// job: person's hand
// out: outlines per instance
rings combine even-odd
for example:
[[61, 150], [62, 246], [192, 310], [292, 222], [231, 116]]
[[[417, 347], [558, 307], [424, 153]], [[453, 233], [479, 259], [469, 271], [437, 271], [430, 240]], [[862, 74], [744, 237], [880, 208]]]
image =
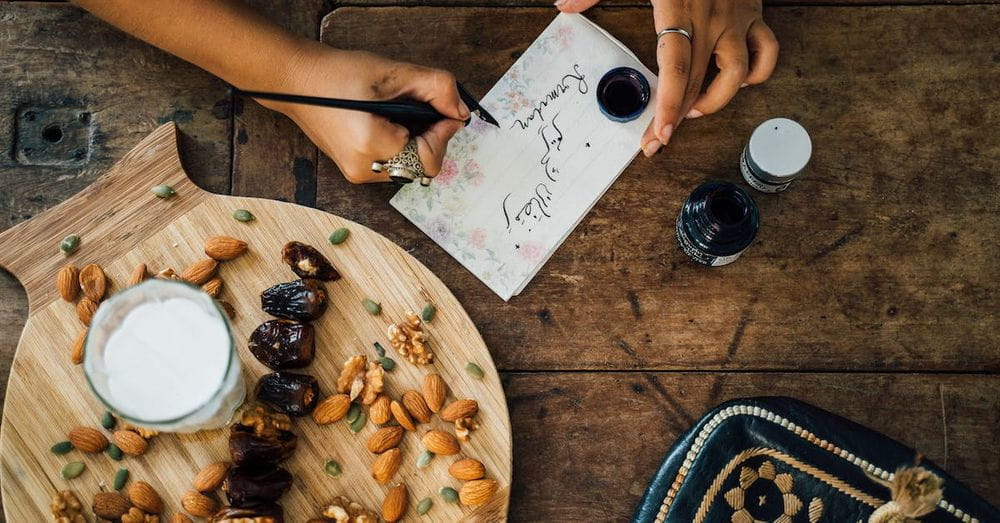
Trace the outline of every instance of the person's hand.
[[[295, 94], [358, 100], [384, 100], [406, 98], [427, 102], [448, 118], [433, 125], [424, 133], [415, 137], [419, 155], [429, 177], [439, 173], [449, 139], [460, 129], [471, 113], [459, 96], [454, 76], [448, 72], [390, 60], [368, 53], [337, 50], [323, 46], [307, 49], [297, 59], [293, 71], [285, 81], [281, 92]], [[382, 117], [363, 112], [260, 100], [263, 105], [282, 112], [291, 118], [319, 148], [331, 158], [351, 183], [388, 182], [386, 172], [376, 173], [371, 170], [372, 162], [388, 160], [400, 152], [411, 137], [407, 129]]]
[[[658, 81], [655, 117], [642, 139], [642, 150], [647, 157], [653, 155], [668, 141], [679, 123], [685, 118], [695, 118], [718, 111], [728, 103], [741, 87], [763, 83], [771, 74], [777, 61], [778, 43], [773, 33], [763, 20], [761, 0], [653, 0], [654, 35], [666, 28], [681, 28], [692, 35], [692, 42], [681, 34], [669, 33], [660, 37], [657, 43]], [[563, 12], [580, 12], [596, 4], [598, 0], [563, 0], [555, 5]], [[701, 88], [712, 54], [719, 72], [703, 94]]]

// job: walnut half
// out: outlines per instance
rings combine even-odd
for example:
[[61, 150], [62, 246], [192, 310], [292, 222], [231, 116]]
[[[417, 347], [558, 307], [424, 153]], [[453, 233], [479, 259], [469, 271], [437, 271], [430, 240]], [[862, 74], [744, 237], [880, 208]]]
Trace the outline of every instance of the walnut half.
[[86, 523], [86, 519], [82, 514], [83, 506], [73, 491], [66, 490], [53, 494], [50, 509], [56, 523]]
[[391, 324], [387, 331], [391, 346], [395, 348], [398, 353], [414, 364], [428, 364], [433, 362], [434, 356], [428, 345], [428, 336], [422, 329], [422, 322], [418, 315], [408, 311], [403, 322]]
[[322, 513], [323, 517], [336, 523], [377, 523], [377, 516], [367, 510], [359, 504], [348, 499], [342, 496], [337, 496], [332, 500], [328, 506], [324, 508]]
[[384, 370], [379, 362], [368, 362], [364, 355], [354, 355], [344, 362], [344, 366], [337, 380], [336, 391], [341, 394], [349, 394], [352, 401], [359, 397], [364, 405], [370, 405], [384, 389]]
[[472, 431], [479, 429], [479, 423], [470, 417], [455, 419], [454, 426], [456, 435], [459, 440], [463, 442], [466, 442], [470, 440], [470, 435]]

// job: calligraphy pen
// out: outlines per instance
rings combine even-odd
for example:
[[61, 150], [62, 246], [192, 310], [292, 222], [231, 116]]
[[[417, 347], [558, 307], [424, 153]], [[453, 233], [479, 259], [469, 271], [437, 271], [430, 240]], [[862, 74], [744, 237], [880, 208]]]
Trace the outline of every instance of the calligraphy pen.
[[[428, 125], [447, 118], [428, 103], [412, 100], [372, 101], [351, 100], [311, 96], [237, 90], [237, 93], [250, 97], [278, 101], [367, 112], [373, 114], [385, 117], [397, 123], [407, 122]], [[459, 95], [469, 108], [471, 112], [476, 113], [481, 120], [498, 127], [498, 123], [461, 84], [457, 84]], [[471, 118], [465, 122], [467, 126]]]

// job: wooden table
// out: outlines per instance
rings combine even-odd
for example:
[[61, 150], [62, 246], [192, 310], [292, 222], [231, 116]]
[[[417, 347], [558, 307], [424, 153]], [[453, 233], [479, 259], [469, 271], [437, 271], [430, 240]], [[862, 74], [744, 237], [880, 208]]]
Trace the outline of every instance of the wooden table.
[[[0, 3], [0, 230], [29, 218], [86, 186], [159, 122], [175, 120], [183, 131], [186, 168], [201, 186], [219, 192], [281, 199], [316, 206], [368, 225], [413, 252], [455, 292], [481, 330], [504, 377], [516, 442], [512, 521], [603, 521], [627, 519], [669, 444], [707, 409], [729, 398], [776, 394], [796, 397], [855, 420], [919, 449], [994, 504], [1000, 504], [1000, 301], [1000, 195], [1000, 104], [995, 91], [1000, 82], [1000, 4], [937, 2], [913, 5], [847, 0], [783, 0], [764, 11], [783, 48], [777, 70], [767, 85], [745, 89], [721, 114], [684, 123], [664, 154], [634, 162], [521, 295], [506, 304], [387, 205], [393, 186], [350, 186], [289, 120], [230, 94], [220, 80], [117, 32], [66, 3]], [[483, 94], [555, 14], [544, 0], [353, 0], [339, 3], [299, 0], [292, 7], [260, 6], [271, 18], [297, 32], [338, 45], [452, 69], [474, 93]], [[677, 250], [671, 227], [684, 195], [708, 177], [738, 181], [738, 151], [757, 122], [778, 115], [794, 117], [812, 133], [815, 153], [808, 173], [780, 196], [755, 193], [764, 220], [759, 238], [738, 263], [718, 270], [695, 266]], [[15, 149], [16, 133], [32, 130], [24, 111], [39, 107], [44, 120], [57, 106], [83, 107], [96, 131], [92, 141], [67, 150], [40, 142], [30, 159]], [[589, 15], [655, 66], [648, 4], [612, 0]], [[8, 274], [0, 274], [0, 376], [7, 373], [28, 306], [21, 288]], [[434, 28], [407, 40], [371, 28], [401, 23]]]

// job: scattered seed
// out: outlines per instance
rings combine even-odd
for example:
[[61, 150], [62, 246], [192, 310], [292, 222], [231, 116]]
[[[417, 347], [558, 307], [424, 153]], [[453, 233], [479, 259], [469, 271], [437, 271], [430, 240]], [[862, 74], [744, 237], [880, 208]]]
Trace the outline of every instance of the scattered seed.
[[111, 429], [115, 427], [116, 423], [116, 419], [110, 411], [105, 411], [105, 412], [101, 420], [101, 425], [106, 429]]
[[396, 362], [392, 359], [384, 356], [379, 359], [384, 370], [388, 371], [392, 371], [396, 366]]
[[435, 454], [428, 450], [424, 450], [419, 456], [416, 463], [418, 468], [426, 468], [430, 463], [435, 456]]
[[51, 452], [57, 455], [63, 455], [68, 453], [74, 449], [74, 447], [71, 442], [67, 441], [63, 441], [55, 444], [50, 448]]
[[342, 472], [341, 467], [339, 463], [333, 460], [327, 460], [324, 465], [325, 471], [328, 476], [335, 478], [340, 476]]
[[373, 315], [379, 315], [382, 309], [380, 304], [368, 298], [362, 299], [362, 304], [369, 313]]
[[77, 461], [68, 463], [61, 469], [61, 474], [64, 479], [73, 479], [81, 475], [84, 471], [86, 467], [85, 463]]
[[433, 500], [429, 497], [422, 499], [419, 503], [417, 507], [417, 514], [422, 515], [426, 514], [433, 506]]
[[465, 368], [466, 372], [476, 379], [481, 380], [484, 378], [484, 372], [481, 367], [476, 364], [472, 362], [468, 362]]
[[67, 255], [71, 254], [76, 251], [79, 246], [80, 242], [80, 236], [73, 234], [67, 236], [62, 240], [60, 245], [60, 249], [63, 253]]
[[117, 491], [122, 489], [127, 481], [129, 477], [129, 473], [128, 469], [124, 468], [120, 468], [116, 473], [114, 477], [113, 484], [113, 489]]
[[339, 228], [332, 233], [329, 237], [330, 243], [336, 245], [340, 244], [347, 240], [351, 232], [346, 228]]
[[424, 307], [421, 314], [422, 320], [427, 323], [431, 322], [434, 318], [436, 314], [436, 306], [432, 303], [427, 303]]
[[443, 500], [448, 503], [457, 503], [459, 499], [459, 495], [457, 491], [450, 487], [443, 487], [438, 491]]
[[352, 403], [346, 416], [346, 419], [349, 424], [354, 422], [358, 417], [361, 413], [361, 407], [356, 403]]
[[165, 199], [172, 197], [176, 194], [175, 190], [169, 185], [159, 185], [152, 187], [151, 191], [158, 197]]
[[241, 222], [250, 222], [255, 220], [255, 216], [249, 211], [244, 209], [239, 209], [233, 212], [233, 218]]
[[352, 433], [357, 433], [361, 431], [366, 424], [367, 418], [364, 413], [360, 413], [356, 419], [352, 422], [351, 422], [349, 427]]
[[116, 461], [120, 461], [123, 457], [123, 453], [121, 449], [114, 443], [110, 443], [107, 452], [110, 458]]
[[385, 349], [384, 348], [379, 342], [375, 342], [374, 345], [376, 353], [379, 358], [385, 357], [386, 353]]

